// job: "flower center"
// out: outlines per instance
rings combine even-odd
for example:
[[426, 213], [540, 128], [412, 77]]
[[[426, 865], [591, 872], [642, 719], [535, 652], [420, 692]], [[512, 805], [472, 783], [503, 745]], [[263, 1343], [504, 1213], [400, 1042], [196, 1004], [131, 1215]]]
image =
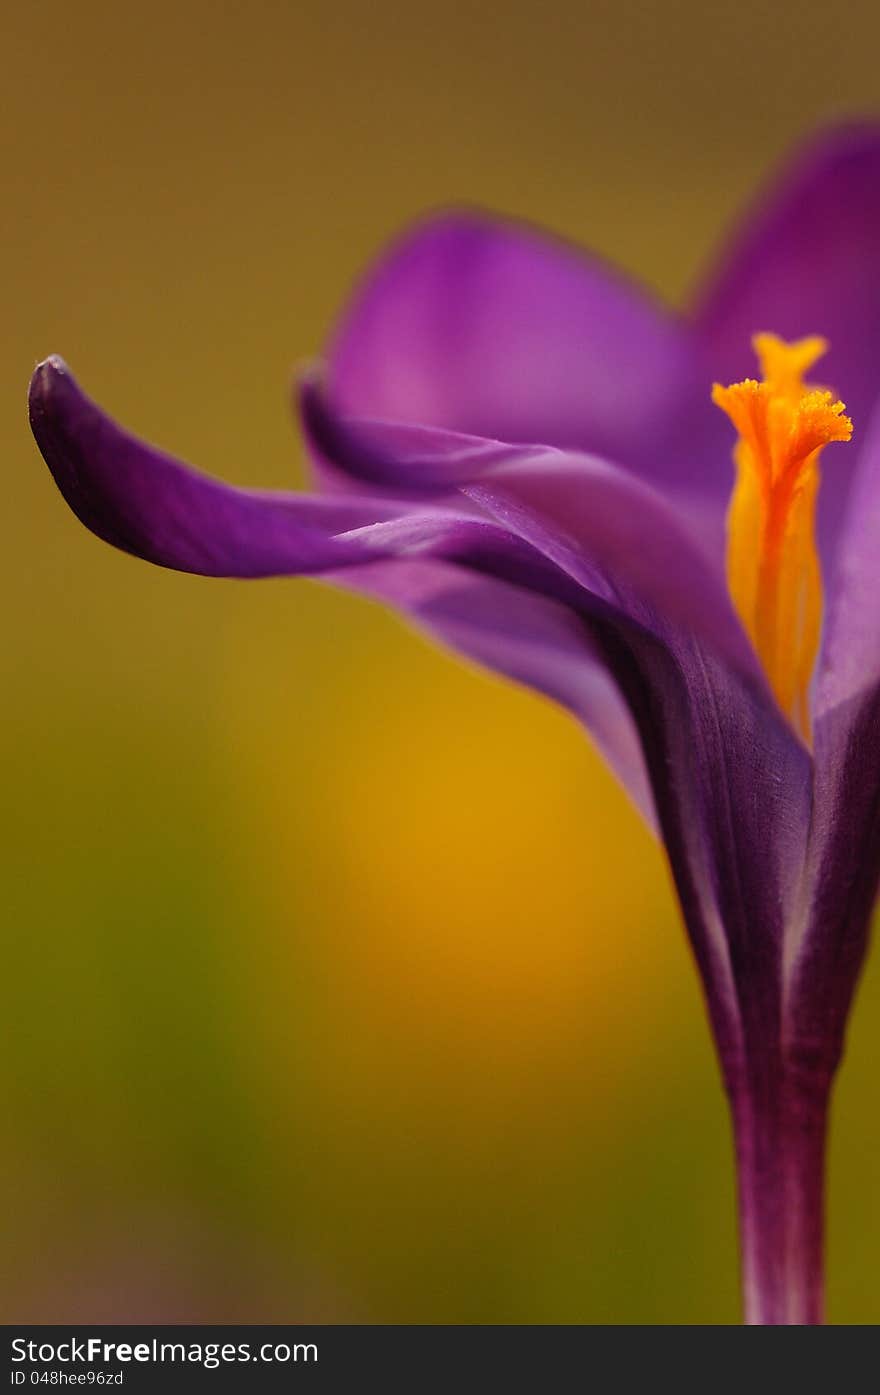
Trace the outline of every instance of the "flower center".
[[761, 368], [762, 382], [750, 379], [725, 387], [715, 383], [711, 399], [728, 415], [739, 435], [733, 455], [737, 474], [727, 516], [727, 576], [730, 595], [763, 665], [778, 702], [804, 737], [809, 739], [809, 687], [819, 644], [822, 616], [822, 581], [815, 537], [815, 513], [821, 449], [830, 442], [850, 440], [853, 425], [830, 391], [804, 384], [803, 376], [827, 349], [827, 342], [815, 335], [789, 344], [772, 334], [758, 334], [752, 341]]

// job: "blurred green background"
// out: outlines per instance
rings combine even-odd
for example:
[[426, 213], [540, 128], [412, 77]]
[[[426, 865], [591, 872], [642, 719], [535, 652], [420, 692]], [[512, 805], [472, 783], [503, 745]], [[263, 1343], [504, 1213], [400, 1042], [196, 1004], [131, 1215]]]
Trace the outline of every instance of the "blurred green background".
[[[597, 2], [434, 7], [416, 3], [44, 4], [5, 9], [2, 82], [3, 296], [0, 410], [4, 483], [3, 822], [2, 1140], [2, 1317], [5, 1321], [726, 1322], [738, 1320], [732, 1179], [725, 1112], [698, 991], [659, 851], [572, 722], [547, 704], [437, 652], [376, 607], [307, 583], [220, 584], [151, 569], [96, 542], [64, 508], [27, 432], [24, 389], [36, 358], [60, 351], [94, 395], [131, 427], [230, 480], [280, 486], [305, 474], [285, 401], [291, 365], [317, 351], [354, 277], [390, 234], [427, 206], [464, 199], [530, 218], [595, 247], [679, 302], [734, 213], [789, 142], [826, 116], [878, 110], [876, 5], [858, 0], [830, 21], [819, 5]], [[830, 1310], [833, 1321], [878, 1321], [880, 965], [875, 957], [860, 994], [836, 1105], [831, 1172]]]

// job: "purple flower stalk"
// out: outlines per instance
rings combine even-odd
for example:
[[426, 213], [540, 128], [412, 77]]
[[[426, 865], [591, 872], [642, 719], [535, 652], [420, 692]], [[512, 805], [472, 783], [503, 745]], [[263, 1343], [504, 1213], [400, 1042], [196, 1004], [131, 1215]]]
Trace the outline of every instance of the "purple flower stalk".
[[[604, 266], [529, 229], [466, 211], [427, 220], [391, 249], [355, 295], [323, 362], [300, 387], [298, 403], [319, 487], [313, 495], [242, 490], [207, 477], [126, 433], [87, 398], [57, 357], [36, 368], [29, 398], [33, 433], [63, 495], [85, 526], [116, 547], [165, 567], [220, 577], [316, 576], [387, 601], [457, 651], [562, 703], [585, 725], [665, 845], [702, 984], [732, 1115], [737, 1162], [745, 1317], [752, 1324], [819, 1323], [823, 1310], [823, 1182], [828, 1098], [864, 953], [880, 862], [880, 414], [871, 415], [880, 389], [880, 127], [835, 130], [801, 153], [768, 191], [685, 316], [674, 317]], [[803, 380], [827, 342], [821, 374], [848, 402]], [[752, 379], [754, 335], [762, 376]]]

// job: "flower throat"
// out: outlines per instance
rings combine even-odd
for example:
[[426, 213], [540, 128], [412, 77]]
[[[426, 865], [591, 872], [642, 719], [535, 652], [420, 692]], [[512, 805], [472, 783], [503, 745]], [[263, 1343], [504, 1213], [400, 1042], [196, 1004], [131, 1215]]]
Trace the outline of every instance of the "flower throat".
[[826, 341], [816, 336], [789, 343], [771, 334], [757, 334], [752, 342], [760, 364], [762, 381], [750, 379], [725, 387], [715, 383], [711, 398], [728, 416], [739, 434], [733, 455], [737, 474], [727, 516], [727, 579], [731, 598], [760, 659], [779, 703], [804, 738], [809, 739], [809, 687], [818, 649], [822, 619], [822, 580], [815, 536], [816, 502], [820, 478], [819, 457], [826, 443], [850, 440], [853, 426], [841, 403], [830, 391], [805, 384], [803, 377], [828, 348]]

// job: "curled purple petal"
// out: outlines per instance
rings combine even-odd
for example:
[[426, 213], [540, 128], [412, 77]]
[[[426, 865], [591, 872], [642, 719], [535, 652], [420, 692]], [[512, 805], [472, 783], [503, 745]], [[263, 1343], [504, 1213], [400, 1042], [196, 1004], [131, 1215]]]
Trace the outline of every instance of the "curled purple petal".
[[159, 565], [210, 576], [255, 577], [324, 570], [341, 565], [359, 551], [332, 535], [377, 517], [378, 507], [374, 500], [367, 509], [347, 499], [329, 499], [240, 489], [207, 477], [124, 431], [82, 392], [62, 361], [53, 357], [39, 366], [32, 377], [29, 400], [30, 419], [35, 438], [64, 498], [86, 527], [114, 546]]
[[64, 497], [82, 522], [105, 541], [156, 564], [207, 575], [242, 577], [320, 573], [352, 589], [389, 600], [455, 648], [486, 666], [521, 681], [568, 707], [591, 732], [650, 823], [654, 817], [641, 754], [629, 714], [601, 665], [583, 622], [563, 601], [578, 589], [517, 539], [470, 515], [440, 510], [415, 517], [384, 501], [243, 490], [209, 478], [123, 431], [84, 394], [60, 360], [47, 360], [35, 373], [29, 397], [34, 434]]
[[526, 448], [457, 431], [448, 431], [411, 423], [370, 418], [348, 420], [332, 409], [320, 377], [313, 373], [303, 378], [298, 387], [298, 399], [304, 431], [312, 452], [341, 475], [350, 476], [360, 487], [373, 486], [387, 492], [423, 496], [442, 496], [479, 477], [489, 466], [509, 459], [513, 450]]

